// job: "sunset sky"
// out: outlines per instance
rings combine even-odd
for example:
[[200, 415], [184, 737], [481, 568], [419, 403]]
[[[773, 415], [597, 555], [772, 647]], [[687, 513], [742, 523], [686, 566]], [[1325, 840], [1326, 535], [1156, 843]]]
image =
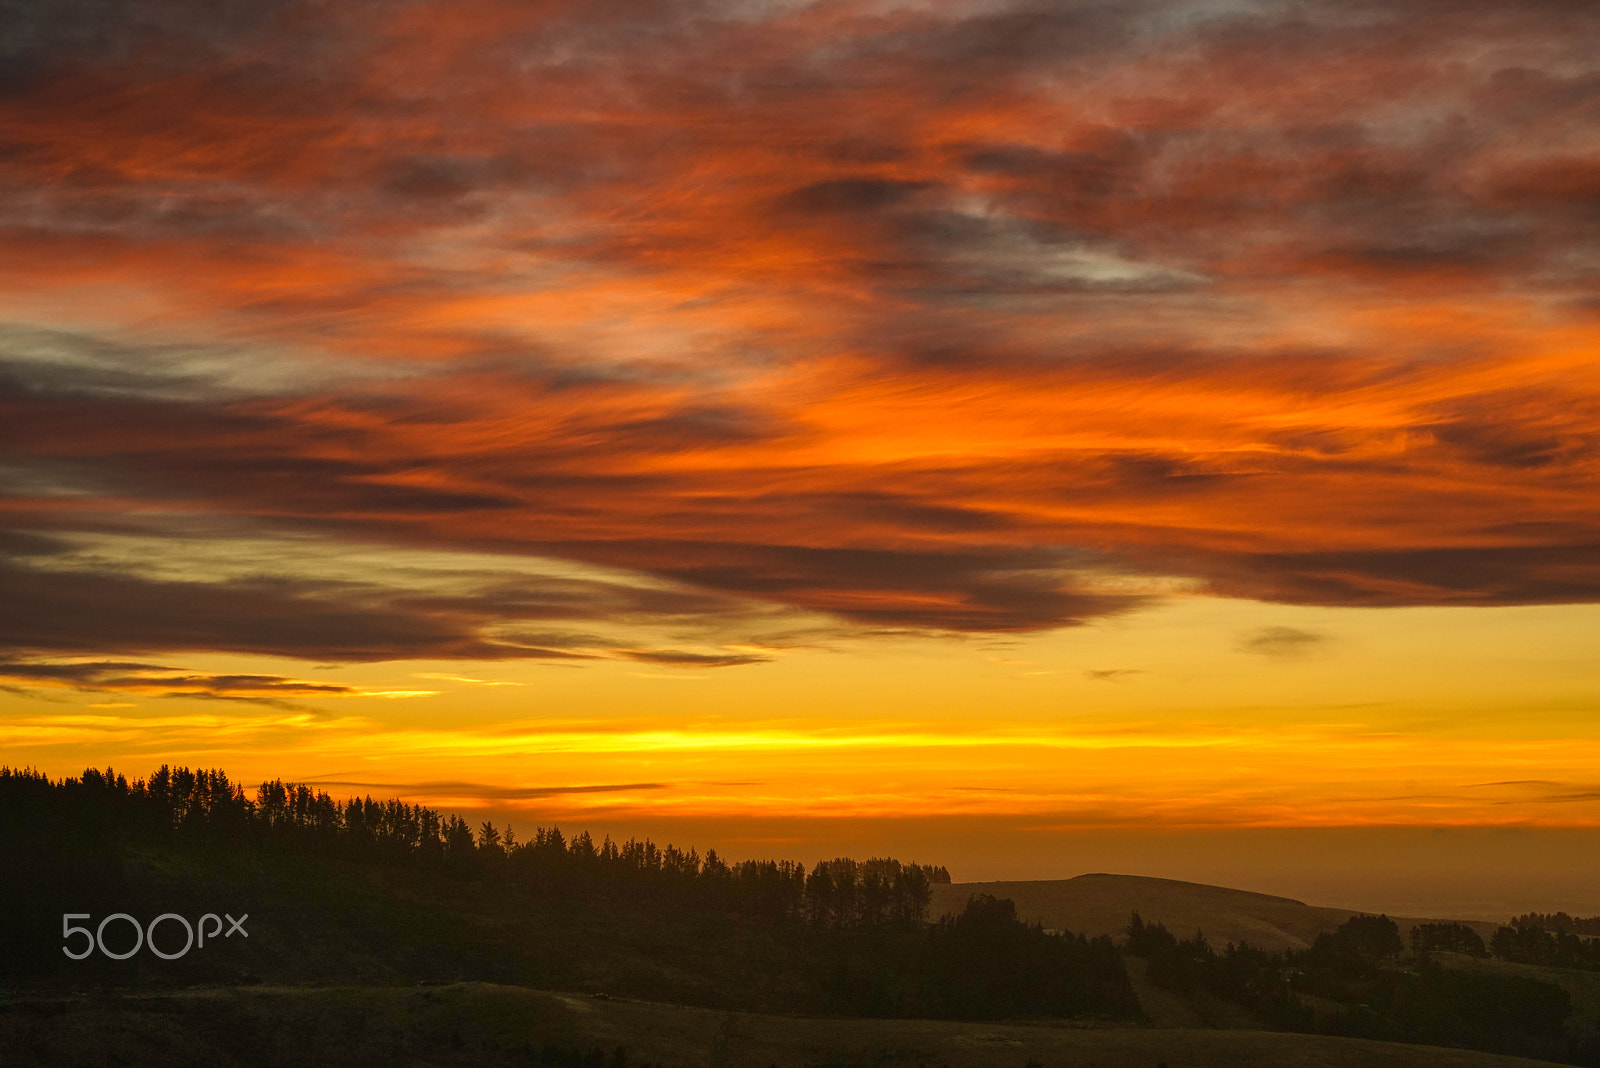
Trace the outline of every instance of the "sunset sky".
[[1118, 871], [1223, 882], [1357, 907], [1600, 908], [1600, 12], [1589, 2], [863, 2], [38, 0], [0, 16], [0, 762], [74, 775], [90, 764], [143, 776], [160, 763], [219, 766], [248, 784], [278, 776], [489, 817], [805, 861], [846, 852], [945, 863], [958, 880]]

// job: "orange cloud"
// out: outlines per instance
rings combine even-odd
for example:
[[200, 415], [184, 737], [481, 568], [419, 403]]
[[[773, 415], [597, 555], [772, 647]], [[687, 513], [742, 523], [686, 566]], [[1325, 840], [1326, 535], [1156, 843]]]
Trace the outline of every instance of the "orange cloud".
[[[886, 13], [862, 4], [716, 13], [664, 2], [616, 25], [582, 6], [483, 3], [350, 12], [294, 5], [223, 24], [201, 6], [146, 21], [110, 11], [92, 36], [40, 14], [0, 115], [8, 202], [0, 212], [8, 329], [0, 387], [5, 525], [20, 538], [134, 528], [173, 535], [197, 516], [224, 517], [259, 536], [324, 535], [366, 545], [485, 550], [629, 570], [635, 579], [533, 594], [470, 582], [427, 598], [356, 577], [344, 591], [291, 574], [228, 584], [150, 582], [38, 552], [9, 564], [0, 582], [36, 606], [0, 643], [34, 655], [205, 648], [336, 658], [608, 656], [715, 667], [755, 658], [646, 640], [511, 641], [510, 632], [574, 635], [577, 623], [708, 620], [718, 646], [757, 639], [774, 611], [829, 617], [837, 627], [993, 633], [1071, 625], [1138, 607], [1163, 586], [1306, 604], [1498, 604], [1588, 601], [1600, 596], [1600, 328], [1592, 298], [1592, 21], [1559, 4], [1496, 13], [1468, 3], [1398, 11], [1315, 4], [1301, 13], [1190, 20], [1163, 6], [1097, 11], [951, 6]], [[675, 607], [645, 603], [650, 582], [677, 591]], [[142, 645], [107, 618], [139, 619]]]

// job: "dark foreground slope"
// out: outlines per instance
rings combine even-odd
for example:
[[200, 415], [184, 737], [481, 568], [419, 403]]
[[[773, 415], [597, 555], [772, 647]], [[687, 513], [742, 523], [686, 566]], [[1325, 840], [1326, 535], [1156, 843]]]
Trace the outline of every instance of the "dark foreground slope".
[[287, 1066], [491, 1066], [572, 1065], [683, 1068], [800, 1068], [804, 1066], [907, 1068], [922, 1065], [955, 1068], [1152, 1068], [1159, 1063], [1185, 1068], [1531, 1068], [1544, 1062], [1472, 1052], [1323, 1036], [1239, 1030], [1187, 1030], [914, 1020], [866, 1020], [749, 1014], [474, 983], [422, 988], [366, 987], [195, 989], [164, 994], [56, 1000], [24, 999], [0, 1003], [0, 1054], [8, 1066], [109, 1066], [178, 1068], [268, 1064]]

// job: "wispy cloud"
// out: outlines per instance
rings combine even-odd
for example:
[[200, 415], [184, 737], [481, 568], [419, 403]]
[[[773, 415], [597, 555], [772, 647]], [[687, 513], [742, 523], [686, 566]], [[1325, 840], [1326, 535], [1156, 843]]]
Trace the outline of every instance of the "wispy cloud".
[[1085, 672], [1086, 677], [1096, 681], [1120, 682], [1143, 673], [1140, 669], [1092, 669]]
[[415, 672], [411, 675], [416, 678], [455, 682], [470, 685], [492, 687], [521, 686], [525, 683], [507, 680], [487, 680], [454, 674], [438, 672]]
[[[165, 696], [198, 696], [246, 699], [304, 697], [390, 696], [390, 692], [373, 693], [344, 685], [313, 682], [278, 676], [250, 674], [209, 674], [185, 672], [178, 669], [140, 663], [99, 661], [35, 662], [0, 662], [0, 677], [32, 685], [63, 686], [86, 691]], [[113, 704], [105, 707], [127, 707]]]
[[1239, 643], [1240, 651], [1271, 657], [1293, 657], [1306, 655], [1323, 646], [1328, 640], [1325, 635], [1287, 626], [1273, 626], [1260, 629], [1242, 637]]

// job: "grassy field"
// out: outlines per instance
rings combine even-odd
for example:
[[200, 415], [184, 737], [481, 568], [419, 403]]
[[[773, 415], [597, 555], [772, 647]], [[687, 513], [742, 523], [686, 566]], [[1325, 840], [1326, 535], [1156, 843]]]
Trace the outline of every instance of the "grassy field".
[[[935, 885], [930, 916], [958, 913], [971, 895], [985, 893], [1014, 900], [1019, 918], [1048, 928], [1120, 938], [1127, 927], [1131, 911], [1137, 910], [1146, 921], [1163, 923], [1180, 938], [1187, 938], [1199, 929], [1218, 949], [1230, 941], [1272, 951], [1307, 948], [1319, 933], [1330, 932], [1356, 913], [1349, 909], [1314, 906], [1292, 899], [1215, 886], [1139, 876], [1091, 873], [1067, 880], [1013, 881]], [[1405, 938], [1411, 925], [1428, 920], [1395, 917]], [[1495, 924], [1470, 923], [1487, 940], [1494, 932]]]
[[600, 1050], [612, 1065], [621, 1046], [628, 1065], [660, 1064], [667, 1068], [916, 1068], [1025, 1068], [1030, 1062], [1048, 1068], [1310, 1068], [1511, 1068], [1545, 1063], [1466, 1051], [1260, 1031], [906, 1020], [827, 1019], [739, 1013], [478, 983], [430, 987], [266, 987], [200, 988], [154, 995], [16, 999], [0, 1002], [0, 1062], [8, 1066], [230, 1066], [235, 1065], [334, 1066], [537, 1065], [546, 1044], [569, 1051]]

